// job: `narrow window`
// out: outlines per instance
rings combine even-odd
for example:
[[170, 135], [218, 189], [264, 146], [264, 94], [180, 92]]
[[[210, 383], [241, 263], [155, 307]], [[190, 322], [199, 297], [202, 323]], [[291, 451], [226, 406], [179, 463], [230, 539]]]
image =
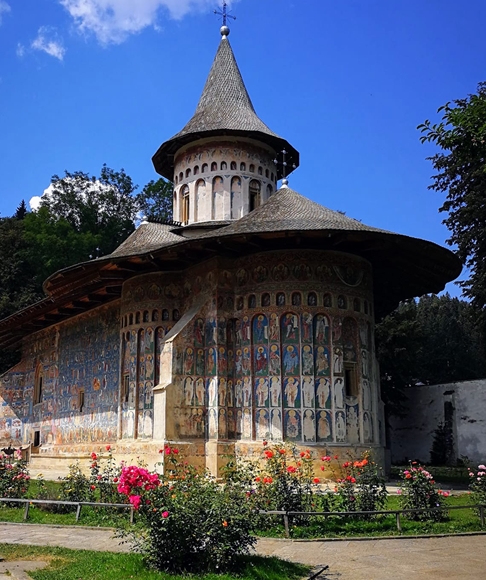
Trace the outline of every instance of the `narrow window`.
[[221, 170], [227, 170], [227, 164], [224, 160], [221, 164]]
[[189, 188], [187, 185], [183, 187], [182, 192], [182, 198], [181, 219], [182, 223], [186, 224], [189, 220], [190, 203], [189, 194]]
[[264, 293], [262, 296], [261, 303], [263, 307], [267, 307], [270, 306], [271, 299], [269, 293]]
[[211, 167], [211, 171], [217, 171], [217, 164], [216, 162], [212, 162]]
[[344, 371], [345, 393], [347, 397], [358, 397], [358, 387], [356, 377], [355, 365], [345, 364]]
[[286, 304], [286, 300], [285, 293], [281, 292], [279, 293], [278, 293], [276, 298], [277, 302], [277, 306], [283, 306]]
[[253, 173], [255, 172], [255, 166], [254, 164], [250, 164], [249, 169], [250, 172]]
[[162, 321], [168, 321], [170, 317], [169, 315], [169, 311], [166, 309], [165, 308], [162, 312]]
[[129, 374], [124, 374], [123, 376], [122, 387], [121, 398], [121, 402], [126, 403], [128, 402], [129, 396]]
[[250, 212], [252, 211], [261, 205], [261, 186], [260, 182], [256, 180], [251, 180], [249, 187], [249, 196]]
[[194, 168], [194, 175], [198, 175], [199, 173], [199, 167], [197, 164]]
[[42, 399], [43, 389], [43, 369], [41, 365], [38, 365], [35, 380], [34, 386], [33, 403], [34, 405], [40, 403]]
[[311, 291], [308, 295], [308, 297], [307, 302], [308, 306], [317, 306], [317, 297], [316, 293], [312, 292]]
[[248, 308], [256, 308], [256, 296], [252, 294], [252, 295], [249, 296], [248, 301]]
[[202, 173], [207, 173], [208, 169], [208, 164], [206, 163], [205, 162], [202, 166]]
[[34, 439], [33, 446], [35, 447], [39, 447], [40, 445], [40, 432], [41, 431], [37, 430], [35, 431], [34, 432]]
[[130, 326], [133, 325], [133, 313], [129, 315], [129, 324]]
[[143, 322], [149, 322], [149, 313], [148, 311], [144, 311], [143, 316]]
[[268, 180], [269, 176], [269, 171], [267, 168], [265, 171], [265, 176]]
[[232, 161], [230, 167], [232, 171], [236, 171], [237, 170], [237, 166], [236, 162]]
[[186, 178], [190, 177], [191, 175], [191, 170], [189, 167], [186, 171]]
[[180, 318], [180, 314], [179, 310], [175, 309], [174, 311], [173, 309], [173, 319], [174, 321], [178, 321]]
[[152, 321], [154, 322], [159, 320], [159, 314], [158, 310], [153, 310], [152, 315]]
[[292, 305], [295, 306], [300, 306], [302, 302], [301, 294], [298, 292], [296, 292], [292, 294]]
[[260, 165], [258, 168], [258, 175], [262, 176], [263, 174], [263, 169]]
[[83, 411], [85, 404], [85, 393], [84, 389], [80, 389], [78, 393], [78, 406], [79, 412], [83, 412]]
[[140, 324], [140, 312], [137, 312], [135, 318], [135, 324]]
[[183, 181], [184, 177], [183, 172], [180, 172], [179, 175], [179, 182]]
[[240, 171], [245, 172], [246, 172], [246, 163], [242, 162], [240, 165]]

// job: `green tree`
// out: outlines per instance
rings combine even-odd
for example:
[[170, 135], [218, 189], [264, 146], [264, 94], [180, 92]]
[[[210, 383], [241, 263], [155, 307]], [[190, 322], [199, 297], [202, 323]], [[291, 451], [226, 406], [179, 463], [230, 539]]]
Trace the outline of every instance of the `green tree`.
[[65, 171], [65, 176], [61, 178], [57, 175], [53, 175], [49, 194], [42, 197], [41, 206], [47, 208], [54, 219], [64, 220], [70, 224], [75, 232], [84, 235], [91, 235], [93, 244], [84, 257], [86, 260], [93, 256], [109, 254], [134, 231], [134, 223], [137, 215], [138, 203], [135, 193], [137, 187], [123, 169], [117, 172], [109, 168], [104, 164], [99, 177], [93, 176], [80, 171], [72, 173]]
[[164, 222], [172, 220], [173, 216], [173, 184], [165, 179], [161, 178], [156, 181], [153, 180], [146, 184], [142, 191], [138, 196], [139, 209], [143, 216], [149, 220], [155, 220]]
[[474, 305], [483, 310], [486, 308], [486, 82], [478, 85], [477, 93], [464, 98], [447, 103], [437, 111], [443, 115], [440, 122], [434, 124], [427, 120], [417, 128], [422, 132], [421, 141], [434, 143], [442, 150], [429, 158], [437, 174], [432, 177], [433, 181], [429, 188], [447, 195], [440, 211], [449, 213], [444, 223], [452, 233], [448, 243], [456, 246], [459, 257], [470, 270], [470, 278], [460, 283], [465, 296], [472, 299]]

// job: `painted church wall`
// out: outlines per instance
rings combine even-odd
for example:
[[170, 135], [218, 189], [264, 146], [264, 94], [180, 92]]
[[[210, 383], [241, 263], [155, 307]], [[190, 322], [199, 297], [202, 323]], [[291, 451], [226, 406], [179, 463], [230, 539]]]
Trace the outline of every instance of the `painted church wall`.
[[90, 313], [32, 336], [24, 345], [22, 363], [1, 377], [0, 392], [3, 399], [1, 421], [8, 420], [5, 416], [14, 413], [11, 423], [15, 433], [15, 441], [41, 443], [43, 452], [55, 445], [60, 450], [65, 446], [77, 444], [116, 440], [117, 428], [119, 373], [119, 325], [118, 306], [114, 305]]
[[[153, 419], [153, 399], [147, 395], [158, 383], [157, 372], [161, 345], [179, 318], [199, 300], [202, 305], [173, 341], [171, 392], [173, 399], [165, 421], [173, 421], [174, 437], [181, 440], [241, 440], [282, 439], [309, 444], [373, 445], [379, 443], [380, 406], [377, 388], [374, 355], [371, 274], [368, 263], [337, 253], [307, 252], [272, 252], [230, 262], [216, 259], [182, 274], [152, 274], [134, 278], [125, 284], [122, 302], [122, 335], [126, 342], [123, 371], [129, 383], [129, 393], [122, 412], [122, 437], [129, 439], [149, 437], [151, 431], [135, 427], [145, 425], [147, 415]], [[155, 372], [147, 377], [147, 362], [154, 352]], [[141, 349], [140, 340], [148, 349]]]
[[440, 423], [444, 424], [447, 417], [452, 417], [455, 459], [465, 455], [475, 464], [484, 463], [486, 456], [486, 380], [482, 380], [434, 385], [426, 385], [408, 388], [406, 392], [406, 415], [403, 419], [391, 418], [391, 456], [393, 464], [400, 464], [406, 459], [417, 459], [425, 463], [430, 462], [430, 453], [434, 437], [434, 432]]

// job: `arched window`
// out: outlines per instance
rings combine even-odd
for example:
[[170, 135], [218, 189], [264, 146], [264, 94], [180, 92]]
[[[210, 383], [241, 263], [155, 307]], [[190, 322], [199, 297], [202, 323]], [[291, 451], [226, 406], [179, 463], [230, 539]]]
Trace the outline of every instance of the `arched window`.
[[235, 161], [232, 161], [230, 167], [232, 171], [236, 171], [237, 169], [237, 165]]
[[285, 293], [281, 292], [279, 293], [277, 293], [276, 302], [277, 300], [277, 306], [283, 306], [286, 304], [286, 300]]
[[186, 171], [186, 175], [185, 173], [186, 178], [190, 177], [191, 175], [191, 170], [189, 167]]
[[268, 180], [270, 174], [268, 169], [266, 169], [265, 172], [265, 176]]
[[130, 326], [133, 325], [133, 314], [130, 314], [129, 317], [129, 324]]
[[165, 308], [162, 312], [162, 321], [168, 321], [170, 317], [169, 315], [169, 311], [166, 309]]
[[253, 294], [251, 294], [248, 299], [248, 308], [256, 308], [256, 296]]
[[183, 177], [183, 172], [180, 172], [179, 175], [179, 182], [183, 181], [184, 175]]
[[148, 311], [144, 311], [143, 316], [143, 320], [144, 324], [145, 322], [149, 322], [149, 313]]
[[222, 171], [227, 170], [227, 164], [224, 160], [222, 163], [221, 161], [221, 169]]
[[178, 177], [176, 174], [175, 179], [175, 185], [179, 184], [178, 183]]
[[180, 210], [181, 222], [185, 224], [189, 221], [190, 203], [190, 198], [189, 196], [190, 192], [189, 188], [186, 184], [181, 190], [181, 208]]
[[194, 175], [198, 175], [199, 173], [199, 167], [197, 164], [194, 168]]
[[211, 171], [217, 171], [217, 164], [216, 162], [212, 162], [211, 165]]
[[300, 292], [294, 292], [292, 295], [292, 305], [295, 306], [300, 306], [302, 302], [302, 298]]
[[274, 173], [272, 171], [271, 176], [271, 181], [274, 182], [275, 181], [274, 177]]
[[136, 324], [140, 324], [140, 318], [141, 320], [140, 313], [141, 312], [137, 312], [135, 318], [135, 322]]
[[260, 165], [258, 168], [258, 175], [262, 176], [263, 174], [263, 169]]
[[246, 163], [242, 162], [240, 165], [240, 171], [245, 172], [246, 172]]
[[198, 213], [200, 209], [201, 205], [202, 198], [206, 195], [206, 183], [203, 179], [199, 179], [196, 184], [196, 199], [195, 212], [196, 212], [194, 220], [197, 221], [198, 219]]
[[152, 315], [152, 321], [154, 322], [159, 320], [159, 314], [158, 310], [153, 310]]
[[317, 296], [315, 292], [311, 292], [308, 294], [307, 301], [308, 306], [317, 306]]
[[253, 173], [255, 172], [255, 166], [254, 164], [250, 164], [249, 169], [250, 172]]
[[239, 219], [243, 214], [242, 184], [240, 176], [234, 176], [231, 181], [231, 219]]
[[175, 309], [173, 311], [172, 317], [174, 321], [178, 321], [180, 318], [180, 314], [179, 310]]
[[249, 201], [250, 211], [252, 211], [261, 205], [261, 183], [256, 180], [252, 180], [249, 185]]
[[262, 307], [266, 307], [270, 306], [271, 299], [269, 293], [263, 293], [262, 296], [261, 301]]
[[206, 163], [205, 162], [202, 166], [202, 172], [203, 174], [207, 172], [208, 170], [208, 164]]
[[273, 193], [273, 189], [272, 185], [267, 185], [266, 191], [267, 193], [267, 200]]
[[222, 176], [218, 176], [213, 179], [212, 190], [212, 219], [224, 219], [224, 182]]

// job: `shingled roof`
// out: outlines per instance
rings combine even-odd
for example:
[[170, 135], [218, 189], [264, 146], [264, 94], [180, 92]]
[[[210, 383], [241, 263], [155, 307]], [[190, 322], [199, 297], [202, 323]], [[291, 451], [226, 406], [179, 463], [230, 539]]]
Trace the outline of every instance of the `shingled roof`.
[[205, 137], [228, 135], [250, 137], [271, 146], [277, 156], [284, 148], [287, 153], [288, 167], [299, 165], [299, 153], [285, 140], [269, 129], [256, 114], [228, 39], [224, 36], [221, 41], [195, 113], [183, 129], [162, 145], [153, 157], [154, 166], [157, 172], [168, 179], [173, 179], [173, 161], [175, 153], [184, 145]]

